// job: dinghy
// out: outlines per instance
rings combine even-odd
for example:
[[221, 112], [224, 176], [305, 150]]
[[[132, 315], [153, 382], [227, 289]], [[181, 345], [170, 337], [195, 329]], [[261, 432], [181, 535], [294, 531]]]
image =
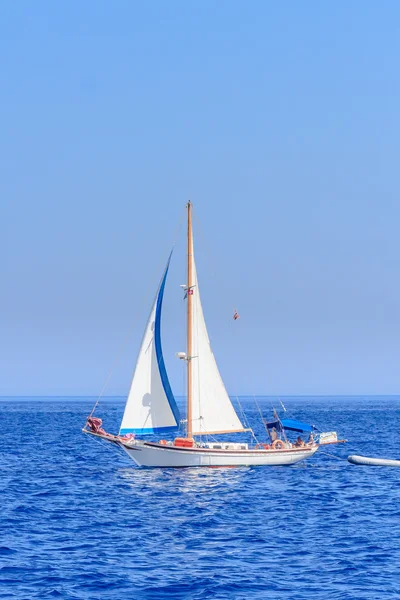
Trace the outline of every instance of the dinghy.
[[[214, 467], [252, 465], [291, 465], [313, 456], [320, 446], [312, 435], [307, 443], [292, 446], [284, 432], [284, 427], [278, 428], [278, 438], [260, 444], [251, 430], [244, 427], [234, 408], [225, 388], [210, 343], [203, 312], [194, 255], [192, 224], [192, 205], [189, 201], [187, 205], [187, 283], [183, 286], [187, 305], [187, 350], [176, 355], [187, 364], [187, 406], [186, 419], [182, 419], [170, 385], [164, 361], [161, 340], [161, 322], [163, 298], [171, 257], [167, 261], [145, 331], [118, 435], [107, 434], [102, 428], [101, 420], [93, 417], [93, 410], [82, 432], [95, 436], [122, 448], [139, 467]], [[253, 443], [244, 443], [236, 441], [225, 441], [225, 436], [246, 431], [252, 434]], [[146, 436], [159, 437], [164, 439], [146, 441]], [[175, 439], [167, 439], [172, 435], [176, 435]], [[223, 436], [220, 440], [214, 436]], [[184, 431], [178, 432], [183, 427]]]
[[359, 465], [370, 466], [383, 466], [396, 467], [400, 467], [400, 460], [386, 459], [377, 458], [361, 456], [357, 455], [348, 455], [348, 461], [353, 464]]

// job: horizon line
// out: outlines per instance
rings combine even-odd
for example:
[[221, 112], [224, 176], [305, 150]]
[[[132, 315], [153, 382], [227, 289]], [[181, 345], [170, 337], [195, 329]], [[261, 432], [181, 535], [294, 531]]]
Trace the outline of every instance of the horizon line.
[[[400, 392], [398, 393], [377, 393], [371, 394], [367, 393], [349, 394], [342, 393], [338, 394], [271, 394], [242, 394], [228, 395], [232, 398], [238, 397], [241, 398], [245, 397], [254, 398], [258, 398], [263, 397], [280, 399], [281, 398], [314, 398], [319, 397], [323, 398], [336, 397], [395, 397], [400, 396]], [[12, 394], [8, 395], [0, 395], [0, 400], [4, 398], [30, 398], [34, 399], [55, 398], [93, 398], [101, 400], [101, 399], [114, 398], [126, 398], [126, 395], [114, 394], [116, 395], [105, 395], [100, 398], [96, 395], [79, 395], [81, 394], [69, 395], [58, 394], [50, 395], [39, 395], [41, 394], [29, 395], [23, 394], [17, 395]], [[186, 396], [180, 395], [175, 395], [176, 398], [186, 398]]]

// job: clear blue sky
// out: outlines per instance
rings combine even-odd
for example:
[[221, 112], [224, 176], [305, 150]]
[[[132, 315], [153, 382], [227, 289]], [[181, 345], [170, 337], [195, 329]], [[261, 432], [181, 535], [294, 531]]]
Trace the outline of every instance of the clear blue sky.
[[[400, 145], [400, 4], [396, 1], [203, 1], [20, 1], [6, 0], [2, 5], [0, 24], [0, 93], [1, 97], [0, 188], [1, 297], [0, 395], [98, 394], [132, 322], [132, 333], [106, 393], [126, 394], [147, 311], [187, 198], [192, 198], [198, 218], [196, 244], [203, 303], [216, 356], [229, 393], [298, 394], [400, 393], [399, 349], [400, 335], [399, 163]], [[164, 345], [167, 366], [176, 395], [183, 392], [182, 366], [173, 354], [183, 348], [183, 306], [179, 284], [184, 282], [184, 240], [181, 234], [166, 291]], [[240, 322], [232, 322], [234, 307], [241, 313]]]

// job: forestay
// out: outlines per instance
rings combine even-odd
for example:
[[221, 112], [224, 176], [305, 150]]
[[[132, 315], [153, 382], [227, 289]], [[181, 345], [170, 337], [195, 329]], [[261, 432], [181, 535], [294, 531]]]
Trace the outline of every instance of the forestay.
[[172, 393], [165, 367], [162, 351], [161, 340], [161, 315], [164, 290], [170, 259], [169, 259], [156, 296], [145, 331], [138, 358], [119, 433], [123, 435], [129, 433], [142, 434], [164, 433], [175, 431], [179, 428], [179, 411]]
[[192, 287], [189, 291], [192, 295], [192, 375], [192, 416], [193, 434], [197, 435], [209, 433], [225, 433], [243, 431], [243, 427], [236, 413], [227, 393], [216, 363], [208, 335], [201, 302], [194, 256], [193, 245], [192, 246]]

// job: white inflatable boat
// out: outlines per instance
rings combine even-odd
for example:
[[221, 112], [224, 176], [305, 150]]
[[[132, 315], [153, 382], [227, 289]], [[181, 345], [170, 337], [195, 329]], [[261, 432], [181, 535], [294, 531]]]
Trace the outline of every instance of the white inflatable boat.
[[381, 466], [400, 467], [400, 460], [385, 459], [368, 457], [355, 455], [348, 456], [348, 461], [353, 464], [359, 465], [374, 466]]

